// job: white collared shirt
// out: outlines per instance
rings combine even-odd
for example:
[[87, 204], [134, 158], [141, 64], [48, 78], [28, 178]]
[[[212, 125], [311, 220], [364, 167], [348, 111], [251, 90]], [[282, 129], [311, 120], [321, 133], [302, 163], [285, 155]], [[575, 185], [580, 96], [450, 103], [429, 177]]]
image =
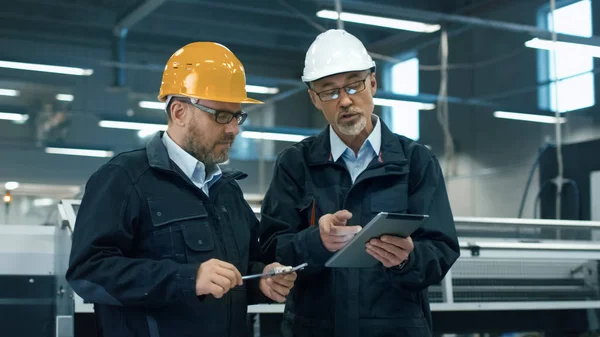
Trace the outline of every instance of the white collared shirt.
[[222, 176], [222, 171], [218, 165], [214, 165], [214, 169], [207, 174], [205, 164], [199, 161], [183, 149], [168, 136], [167, 132], [163, 132], [162, 141], [166, 148], [170, 158], [183, 172], [190, 180], [208, 196], [210, 187]]
[[374, 127], [371, 133], [359, 150], [358, 155], [355, 155], [352, 149], [351, 149], [343, 142], [330, 125], [330, 139], [332, 160], [335, 162], [341, 157], [342, 157], [351, 176], [353, 184], [355, 182], [357, 177], [365, 170], [374, 157], [378, 156], [380, 152], [381, 142], [381, 126], [379, 122], [379, 118], [374, 114], [372, 119]]

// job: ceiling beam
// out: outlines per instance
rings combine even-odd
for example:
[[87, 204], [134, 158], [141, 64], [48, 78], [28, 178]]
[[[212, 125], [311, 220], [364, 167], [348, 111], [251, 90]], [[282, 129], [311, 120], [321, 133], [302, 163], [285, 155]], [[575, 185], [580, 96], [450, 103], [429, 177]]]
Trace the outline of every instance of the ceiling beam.
[[[361, 13], [367, 13], [380, 16], [406, 18], [432, 23], [457, 23], [513, 32], [516, 33], [524, 33], [544, 39], [552, 39], [552, 34], [550, 31], [534, 26], [507, 22], [453, 14], [421, 10], [397, 6], [392, 6], [361, 1], [353, 0], [344, 0], [344, 9], [357, 11]], [[583, 37], [564, 34], [556, 34], [558, 41], [568, 42], [600, 46], [600, 38], [596, 36], [588, 37]], [[331, 6], [331, 0], [314, 0], [318, 3]]]
[[140, 5], [129, 12], [117, 21], [113, 29], [113, 34], [118, 37], [126, 35], [131, 27], [151, 13], [157, 8], [167, 1], [165, 0], [147, 0]]
[[300, 19], [298, 16], [287, 11], [280, 10], [276, 10], [268, 8], [256, 6], [239, 5], [228, 3], [222, 3], [218, 1], [187, 0], [174, 0], [174, 2], [197, 5], [200, 7], [223, 9], [230, 11], [237, 11], [245, 13], [250, 13], [262, 15], [275, 16], [281, 17], [285, 18]]

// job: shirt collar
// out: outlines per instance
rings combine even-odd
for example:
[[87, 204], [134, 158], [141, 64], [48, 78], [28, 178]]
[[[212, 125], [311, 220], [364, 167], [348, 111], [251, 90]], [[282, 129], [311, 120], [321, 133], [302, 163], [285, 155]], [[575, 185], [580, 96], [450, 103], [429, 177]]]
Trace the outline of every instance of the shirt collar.
[[[380, 152], [381, 144], [381, 126], [379, 122], [379, 117], [373, 113], [372, 120], [374, 127], [371, 133], [364, 143], [361, 147], [361, 149], [367, 144], [371, 146], [371, 147], [377, 156]], [[341, 139], [330, 125], [330, 135], [331, 155], [333, 161], [337, 161], [342, 154], [349, 148]]]
[[183, 149], [169, 137], [168, 133], [164, 132], [162, 140], [168, 152], [170, 158], [183, 172], [192, 182], [204, 184], [205, 181], [210, 181], [221, 176], [222, 172], [218, 165], [214, 165], [214, 169], [209, 173], [207, 175], [205, 164], [199, 161]]

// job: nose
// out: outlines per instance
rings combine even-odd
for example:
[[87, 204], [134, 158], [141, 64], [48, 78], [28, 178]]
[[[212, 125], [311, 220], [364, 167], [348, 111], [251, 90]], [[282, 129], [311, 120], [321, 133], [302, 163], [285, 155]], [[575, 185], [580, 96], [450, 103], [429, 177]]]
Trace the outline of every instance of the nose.
[[233, 118], [229, 123], [225, 125], [225, 132], [228, 134], [233, 134], [235, 137], [239, 132], [239, 126], [238, 122], [236, 118]]
[[353, 103], [351, 99], [349, 94], [344, 90], [340, 90], [340, 94], [339, 103], [340, 107], [348, 107], [352, 105]]

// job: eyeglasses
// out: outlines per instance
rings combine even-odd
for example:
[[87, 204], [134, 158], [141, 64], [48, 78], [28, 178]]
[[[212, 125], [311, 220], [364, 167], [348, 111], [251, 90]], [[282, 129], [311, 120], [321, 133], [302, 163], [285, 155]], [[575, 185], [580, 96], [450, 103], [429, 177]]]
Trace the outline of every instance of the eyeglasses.
[[336, 88], [330, 89], [320, 92], [315, 92], [318, 96], [321, 101], [324, 102], [332, 101], [338, 99], [340, 96], [340, 90], [342, 89], [349, 95], [353, 95], [362, 91], [367, 87], [365, 83], [368, 78], [370, 74], [364, 79], [359, 81], [353, 82], [341, 88]]
[[247, 113], [241, 110], [237, 113], [233, 113], [228, 111], [219, 111], [197, 103], [192, 100], [186, 100], [182, 101], [189, 104], [195, 107], [200, 110], [211, 114], [215, 117], [215, 121], [219, 124], [229, 124], [235, 117], [238, 125], [242, 125], [248, 116]]

